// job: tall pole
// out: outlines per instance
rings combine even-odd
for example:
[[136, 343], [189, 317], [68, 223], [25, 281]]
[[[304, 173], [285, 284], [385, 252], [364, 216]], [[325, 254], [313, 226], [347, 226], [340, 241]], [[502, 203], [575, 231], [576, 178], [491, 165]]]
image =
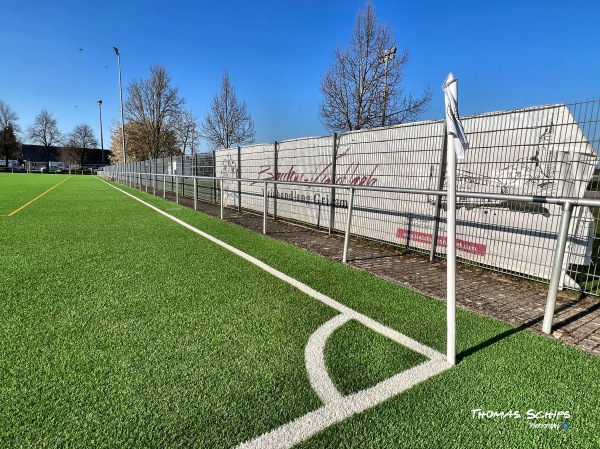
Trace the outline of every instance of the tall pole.
[[[447, 361], [452, 365], [456, 364], [456, 164], [456, 154], [453, 148], [446, 149], [447, 161], [447, 299]], [[447, 144], [451, 140], [447, 138]]]
[[123, 163], [125, 164], [127, 163], [126, 154], [124, 123], [123, 102], [122, 87], [121, 65], [120, 63], [120, 54], [117, 47], [113, 47], [114, 50], [118, 58], [119, 83], [120, 91], [120, 110], [121, 114], [122, 136]]
[[447, 137], [446, 141], [447, 171], [447, 361], [452, 365], [456, 364], [456, 174], [457, 158], [463, 159], [465, 150], [469, 144], [458, 113], [458, 102], [457, 81], [450, 72], [442, 87], [444, 92], [446, 113], [446, 131]]
[[98, 100], [99, 109], [100, 123], [100, 127], [101, 147], [101, 154], [102, 166], [106, 165], [105, 164], [104, 155], [103, 136], [102, 115], [102, 110], [101, 105], [102, 107], [102, 100]]
[[394, 47], [388, 50], [381, 54], [379, 59], [381, 63], [385, 63], [384, 82], [384, 90], [383, 113], [381, 126], [385, 126], [386, 115], [387, 103], [387, 88], [388, 66], [389, 62], [395, 59], [395, 55], [398, 48]]

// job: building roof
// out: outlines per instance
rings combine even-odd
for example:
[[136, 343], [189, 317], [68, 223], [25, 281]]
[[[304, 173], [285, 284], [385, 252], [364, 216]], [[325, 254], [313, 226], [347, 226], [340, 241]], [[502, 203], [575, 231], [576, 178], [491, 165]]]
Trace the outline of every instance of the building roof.
[[[41, 145], [23, 144], [22, 147], [22, 159], [26, 161], [35, 162], [62, 162], [60, 152], [64, 147], [51, 146], [48, 153], [45, 147]], [[103, 163], [101, 149], [86, 149], [85, 165], [102, 165]], [[104, 164], [110, 164], [109, 160], [110, 150], [104, 149]]]

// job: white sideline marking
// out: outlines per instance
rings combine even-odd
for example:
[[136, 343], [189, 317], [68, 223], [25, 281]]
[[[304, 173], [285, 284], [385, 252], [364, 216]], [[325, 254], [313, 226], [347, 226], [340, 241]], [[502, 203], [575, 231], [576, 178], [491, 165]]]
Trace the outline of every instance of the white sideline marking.
[[[129, 193], [97, 177], [101, 181], [197, 234], [235, 254], [341, 313], [321, 326], [311, 336], [305, 352], [311, 385], [325, 404], [318, 409], [253, 439], [237, 445], [238, 449], [290, 448], [332, 425], [374, 406], [406, 390], [423, 381], [452, 367], [446, 360], [445, 355], [402, 334], [344, 305], [270, 266], [250, 255], [204, 232]], [[329, 378], [325, 380], [322, 372], [326, 373], [323, 351], [327, 337], [335, 330], [352, 318], [365, 326], [430, 359], [430, 360], [393, 376], [371, 387], [347, 396], [341, 396]], [[317, 358], [309, 363], [309, 354]], [[321, 355], [316, 355], [315, 351], [320, 351]], [[315, 389], [313, 382], [319, 383]]]

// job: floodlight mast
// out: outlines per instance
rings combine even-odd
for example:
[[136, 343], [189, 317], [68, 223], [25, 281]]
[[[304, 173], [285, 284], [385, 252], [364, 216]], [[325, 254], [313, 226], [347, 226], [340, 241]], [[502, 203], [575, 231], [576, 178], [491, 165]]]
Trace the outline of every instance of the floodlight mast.
[[118, 58], [119, 85], [120, 91], [120, 108], [121, 118], [122, 142], [123, 160], [124, 165], [127, 163], [126, 152], [125, 138], [124, 123], [123, 102], [122, 89], [122, 79], [121, 72], [120, 55], [119, 51], [117, 47], [113, 47], [114, 51]]
[[99, 106], [100, 127], [101, 147], [101, 154], [102, 166], [106, 165], [105, 164], [104, 155], [103, 136], [102, 115], [102, 100], [98, 100], [97, 102]]
[[381, 126], [385, 126], [386, 115], [387, 97], [387, 88], [388, 66], [389, 62], [395, 59], [395, 55], [398, 47], [394, 47], [382, 53], [379, 58], [380, 63], [385, 63], [384, 82], [384, 90], [383, 113]]

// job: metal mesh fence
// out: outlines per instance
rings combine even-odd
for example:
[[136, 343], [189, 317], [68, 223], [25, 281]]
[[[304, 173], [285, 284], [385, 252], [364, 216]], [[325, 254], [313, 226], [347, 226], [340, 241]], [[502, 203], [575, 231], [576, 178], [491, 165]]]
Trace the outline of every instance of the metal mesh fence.
[[[338, 153], [336, 182], [351, 184], [391, 187], [431, 189], [437, 189], [439, 168], [442, 155], [444, 129], [442, 121], [416, 123], [391, 128], [352, 132], [340, 136]], [[353, 232], [361, 236], [386, 243], [407, 247], [419, 251], [428, 251], [432, 241], [422, 244], [422, 235], [430, 234], [434, 219], [432, 212], [434, 201], [433, 197], [394, 193], [382, 193], [375, 195], [369, 192], [357, 192], [354, 199], [356, 211], [353, 216]], [[348, 200], [348, 194], [344, 194], [343, 199]], [[339, 218], [344, 218], [346, 214], [342, 212]], [[340, 228], [339, 222], [336, 228]]]
[[[159, 187], [181, 195], [194, 196], [194, 175], [252, 179], [256, 181], [224, 180], [223, 195], [225, 206], [263, 212], [264, 181], [286, 181], [335, 184], [341, 186], [395, 187], [428, 190], [445, 190], [445, 128], [442, 120], [348, 133], [338, 136], [311, 138], [222, 150], [202, 155], [172, 157], [108, 168], [113, 171], [150, 174], [140, 178], [142, 186]], [[552, 105], [464, 117], [463, 124], [471, 145], [457, 166], [457, 191], [547, 197], [600, 198], [600, 184], [597, 172], [599, 141], [600, 101], [566, 105]], [[459, 198], [457, 205], [457, 255], [463, 262], [536, 280], [549, 280], [562, 206], [553, 204], [480, 198]], [[352, 214], [352, 234], [440, 257], [445, 255], [446, 201], [442, 195], [365, 191], [355, 192]], [[270, 184], [267, 188], [268, 214], [336, 231], [344, 231], [348, 213], [349, 191], [318, 186]], [[597, 234], [600, 211], [597, 207], [578, 206], [573, 209], [560, 285], [596, 295], [600, 294], [600, 245]], [[199, 179], [196, 194], [200, 200], [219, 201], [218, 181]]]
[[[465, 119], [464, 124], [469, 130], [470, 147], [464, 161], [457, 167], [457, 190], [510, 194], [549, 196], [582, 197], [585, 186], [581, 179], [590, 177], [598, 161], [568, 108], [563, 105], [556, 105], [490, 114]], [[560, 218], [560, 206], [517, 202], [462, 199], [458, 204], [457, 216], [463, 220], [459, 238], [483, 257], [463, 257], [470, 262], [492, 267], [499, 271], [535, 279], [549, 279], [553, 249]], [[573, 255], [584, 262], [587, 255], [587, 244], [578, 244], [572, 237]], [[582, 208], [583, 215], [576, 216], [573, 224], [578, 228], [589, 216], [589, 208]], [[563, 276], [562, 283], [572, 287], [578, 287], [571, 278]]]
[[[286, 181], [292, 181], [321, 183], [332, 178], [333, 138], [308, 138], [282, 142], [277, 145], [277, 162], [275, 178]], [[277, 216], [296, 220], [316, 226], [323, 227], [329, 227], [331, 190], [320, 187], [294, 186], [277, 186], [272, 192], [276, 197], [273, 202], [276, 206]]]
[[[580, 240], [588, 239], [589, 259], [581, 260], [573, 250], [573, 245], [567, 245], [563, 269], [564, 273], [575, 281], [580, 287], [582, 291], [588, 292], [600, 296], [600, 207], [580, 208], [575, 209], [573, 215], [579, 218], [579, 226], [574, 229]], [[600, 101], [590, 101], [568, 105], [569, 111], [576, 120], [579, 127], [596, 154], [600, 154]], [[583, 196], [592, 199], [600, 199], [600, 178], [597, 166], [590, 179], [582, 177], [580, 181], [585, 184]]]

